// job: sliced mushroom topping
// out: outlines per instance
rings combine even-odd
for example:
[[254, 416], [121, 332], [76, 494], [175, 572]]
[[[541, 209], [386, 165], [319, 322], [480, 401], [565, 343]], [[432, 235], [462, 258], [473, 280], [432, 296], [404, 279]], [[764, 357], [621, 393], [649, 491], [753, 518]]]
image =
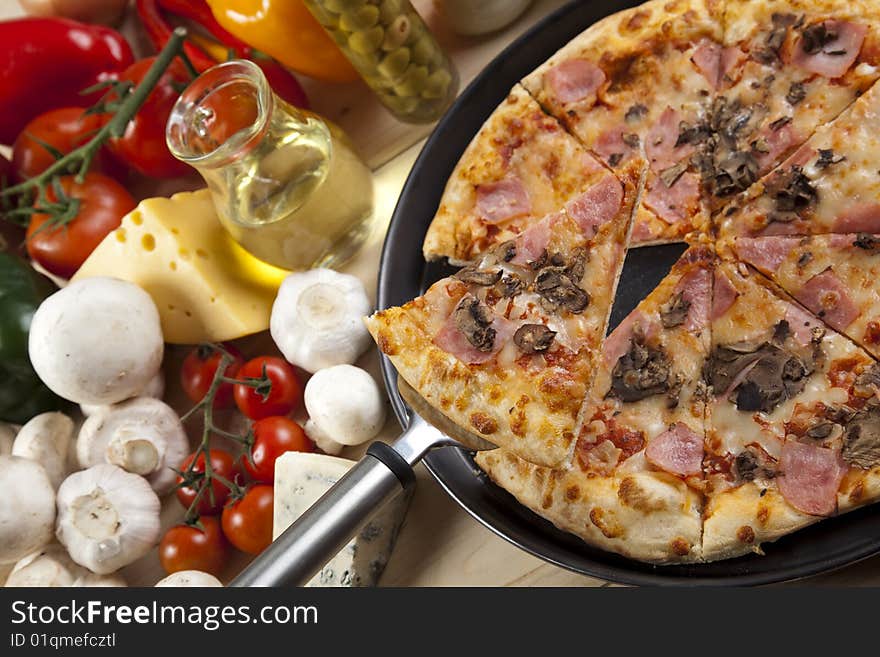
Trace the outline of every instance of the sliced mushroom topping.
[[831, 435], [837, 425], [831, 422], [825, 421], [821, 421], [815, 424], [806, 431], [806, 436], [815, 440], [825, 440]]
[[713, 183], [714, 193], [720, 197], [732, 195], [748, 188], [757, 180], [759, 168], [756, 158], [750, 151], [733, 151], [718, 164]]
[[470, 344], [480, 351], [489, 352], [493, 350], [496, 332], [491, 326], [493, 319], [491, 310], [476, 298], [467, 294], [459, 303], [453, 312], [453, 316], [456, 328], [464, 334]]
[[806, 98], [806, 89], [803, 82], [793, 82], [790, 87], [786, 95], [786, 99], [789, 104], [793, 106], [797, 105]]
[[798, 19], [793, 14], [786, 14], [776, 13], [772, 15], [773, 28], [765, 37], [763, 46], [756, 49], [753, 54], [756, 60], [765, 65], [771, 65], [780, 61], [780, 50], [785, 42], [787, 34], [788, 27], [796, 23]]
[[545, 351], [551, 346], [555, 337], [556, 333], [543, 324], [525, 324], [518, 328], [513, 337], [514, 342], [520, 350], [527, 354], [532, 354]]
[[771, 461], [763, 454], [754, 449], [748, 447], [735, 457], [732, 469], [732, 471], [737, 481], [753, 481], [756, 479], [771, 479], [775, 477], [775, 470]]
[[772, 340], [775, 344], [782, 345], [791, 334], [791, 328], [787, 319], [780, 320], [774, 327], [774, 330]]
[[638, 134], [632, 133], [623, 133], [621, 136], [623, 143], [630, 147], [634, 149], [639, 148], [640, 144], [640, 139]]
[[865, 233], [859, 233], [853, 242], [853, 246], [870, 252], [877, 253], [880, 248], [880, 239], [871, 234]]
[[578, 286], [570, 279], [566, 268], [559, 266], [548, 266], [540, 270], [535, 279], [535, 290], [549, 305], [553, 310], [561, 307], [575, 314], [582, 312], [588, 306], [590, 299], [588, 293]]
[[[837, 39], [838, 33], [832, 29], [828, 29], [827, 23], [823, 22], [805, 27], [801, 32], [801, 47], [806, 54], [816, 54], [823, 51], [826, 46]], [[825, 54], [832, 55], [841, 55], [846, 54], [845, 50], [826, 51]]]
[[589, 250], [585, 247], [578, 247], [573, 250], [566, 267], [566, 272], [571, 281], [577, 284], [583, 279], [586, 269], [586, 265], [590, 260]]
[[760, 411], [769, 413], [781, 403], [793, 397], [802, 391], [810, 374], [814, 371], [815, 364], [770, 342], [765, 342], [758, 345], [743, 343], [716, 346], [708, 359], [704, 375], [717, 394], [724, 394], [736, 382], [735, 386], [729, 393], [729, 398], [741, 411]]
[[660, 172], [660, 178], [666, 188], [672, 187], [686, 170], [688, 169], [689, 163], [687, 159], [684, 159]]
[[820, 169], [824, 169], [832, 165], [842, 162], [846, 160], [846, 156], [839, 156], [835, 157], [833, 149], [819, 149], [818, 152], [819, 156], [816, 161], [815, 166]]
[[813, 186], [811, 180], [803, 172], [802, 167], [794, 165], [785, 173], [776, 176], [768, 184], [767, 193], [773, 200], [778, 211], [800, 213], [815, 204], [818, 199], [818, 192]]
[[856, 377], [854, 384], [854, 392], [861, 397], [871, 397], [875, 395], [880, 388], [880, 364], [876, 363]]
[[612, 371], [612, 381], [608, 396], [619, 399], [624, 402], [634, 402], [655, 395], [668, 393], [672, 388], [676, 393], [679, 386], [678, 378], [673, 374], [669, 357], [661, 347], [650, 346], [645, 343], [644, 337], [637, 332], [633, 337], [628, 351], [619, 358]]
[[623, 157], [623, 153], [618, 152], [616, 153], [612, 153], [608, 158], [608, 163], [610, 167], [615, 167], [622, 161]]
[[784, 116], [780, 118], [773, 121], [768, 125], [770, 129], [775, 132], [781, 129], [792, 121], [792, 117], [788, 116]]
[[505, 262], [510, 262], [517, 254], [515, 241], [509, 240], [502, 243], [496, 248], [494, 253], [499, 260]]
[[873, 402], [855, 414], [845, 428], [844, 441], [841, 455], [846, 464], [864, 469], [871, 469], [880, 464], [880, 405]]
[[469, 266], [462, 269], [453, 276], [462, 282], [485, 286], [491, 286], [496, 284], [501, 278], [503, 273], [501, 269], [480, 269], [474, 266]]
[[669, 302], [660, 308], [660, 312], [661, 322], [664, 328], [672, 328], [683, 324], [686, 318], [691, 305], [683, 296], [683, 290], [674, 295]]
[[705, 142], [710, 136], [712, 132], [709, 126], [704, 122], [697, 123], [692, 126], [682, 120], [679, 125], [679, 134], [675, 144], [675, 148], [685, 144], [695, 145]]
[[642, 104], [633, 104], [627, 111], [625, 115], [625, 121], [628, 123], [633, 123], [639, 121], [647, 116], [648, 108]]
[[507, 298], [512, 298], [522, 293], [525, 287], [524, 281], [517, 275], [513, 273], [507, 273], [500, 281], [499, 286], [502, 297]]
[[811, 251], [804, 251], [798, 258], [797, 263], [796, 263], [799, 268], [803, 268], [813, 260], [814, 256]]

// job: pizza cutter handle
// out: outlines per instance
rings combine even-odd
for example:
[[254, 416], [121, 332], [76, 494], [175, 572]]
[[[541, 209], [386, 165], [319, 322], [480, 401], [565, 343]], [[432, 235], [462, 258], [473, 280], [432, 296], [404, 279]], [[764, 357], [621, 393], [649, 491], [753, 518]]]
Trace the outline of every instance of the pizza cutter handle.
[[393, 446], [378, 442], [372, 444], [363, 458], [232, 581], [229, 586], [242, 587], [261, 586], [304, 585], [345, 546], [378, 510], [402, 493], [416, 485], [413, 467], [432, 446], [449, 443], [449, 439], [442, 436], [433, 428], [422, 422], [414, 422]]

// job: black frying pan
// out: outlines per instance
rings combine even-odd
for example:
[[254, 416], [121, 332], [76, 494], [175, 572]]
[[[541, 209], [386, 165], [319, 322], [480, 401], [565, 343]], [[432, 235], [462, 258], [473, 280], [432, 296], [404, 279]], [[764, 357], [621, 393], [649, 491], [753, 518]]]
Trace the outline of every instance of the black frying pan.
[[[465, 510], [492, 531], [526, 551], [558, 566], [610, 581], [642, 585], [750, 585], [786, 581], [833, 570], [880, 552], [880, 513], [871, 507], [825, 521], [765, 546], [766, 556], [753, 555], [708, 564], [667, 566], [651, 566], [589, 546], [529, 511], [483, 475], [466, 450], [449, 447], [433, 451], [426, 458], [426, 466], [439, 483]], [[430, 284], [450, 272], [442, 266], [424, 263], [420, 248], [428, 226], [436, 210], [444, 185], [466, 146], [512, 86], [590, 24], [611, 13], [640, 3], [624, 0], [574, 1], [541, 21], [493, 60], [462, 94], [432, 134], [409, 175], [392, 218], [382, 254], [378, 287], [379, 308], [399, 305], [421, 294]], [[632, 249], [628, 254], [612, 314], [612, 329], [661, 280], [683, 250], [681, 245]], [[406, 427], [408, 414], [396, 383], [397, 373], [384, 356], [381, 364], [388, 393], [398, 419]]]

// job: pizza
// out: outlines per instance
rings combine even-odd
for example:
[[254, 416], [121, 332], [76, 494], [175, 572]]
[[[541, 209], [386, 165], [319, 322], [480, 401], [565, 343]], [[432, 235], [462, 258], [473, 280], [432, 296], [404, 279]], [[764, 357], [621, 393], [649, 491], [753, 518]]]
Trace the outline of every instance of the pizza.
[[590, 542], [631, 557], [653, 562], [694, 561], [700, 558], [704, 424], [706, 395], [699, 378], [710, 349], [708, 328], [712, 294], [712, 250], [694, 246], [683, 255], [667, 277], [605, 340], [584, 411], [573, 459], [560, 468], [543, 468], [504, 450], [481, 451], [475, 459], [493, 481], [510, 491], [520, 502], [556, 524]]
[[875, 127], [880, 119], [880, 87], [875, 85], [850, 106], [837, 120], [819, 128], [810, 139], [778, 167], [753, 186], [725, 211], [719, 222], [719, 232], [722, 237], [773, 235], [798, 235], [859, 232], [880, 233], [880, 140]]
[[[474, 457], [489, 478], [534, 512], [596, 547], [655, 564], [711, 561], [762, 551], [762, 545], [828, 517], [880, 500], [880, 149], [874, 127], [880, 114], [880, 4], [866, 0], [655, 0], [608, 17], [589, 27], [517, 84], [475, 137], [449, 180], [425, 242], [426, 259], [445, 259], [464, 268], [403, 307], [382, 310], [366, 321], [373, 336], [408, 384], [459, 429], [478, 434], [499, 447]], [[684, 242], [684, 255], [627, 318], [609, 332], [609, 314], [627, 248]], [[564, 295], [548, 299], [545, 281], [564, 275]], [[505, 291], [507, 280], [515, 279], [516, 294]]]
[[800, 237], [788, 236], [773, 236], [754, 238], [737, 238], [733, 247], [740, 259], [752, 265], [772, 279], [799, 302], [833, 329], [846, 335], [876, 357], [880, 357], [880, 297], [877, 286], [880, 279], [880, 235], [860, 234], [837, 234]]
[[424, 295], [400, 307], [379, 311], [365, 321], [382, 352], [390, 359], [404, 380], [437, 410], [462, 427], [535, 462], [553, 466], [567, 458], [574, 439], [579, 413], [594, 367], [594, 354], [603, 339], [623, 259], [636, 190], [607, 171], [602, 183], [616, 201], [549, 214], [516, 237], [493, 248], [473, 264], [432, 285]]

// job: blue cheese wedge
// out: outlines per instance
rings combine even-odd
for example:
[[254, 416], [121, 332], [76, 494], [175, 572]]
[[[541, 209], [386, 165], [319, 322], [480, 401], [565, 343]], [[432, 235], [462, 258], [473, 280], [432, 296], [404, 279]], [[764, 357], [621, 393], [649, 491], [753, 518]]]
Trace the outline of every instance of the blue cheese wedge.
[[[359, 587], [376, 586], [391, 554], [398, 531], [404, 518], [409, 501], [409, 495], [401, 495], [372, 519], [352, 541], [329, 562], [307, 585], [313, 587]], [[277, 459], [275, 466], [275, 489], [273, 539], [277, 537], [295, 521], [354, 465], [355, 461], [322, 454], [287, 452]]]

